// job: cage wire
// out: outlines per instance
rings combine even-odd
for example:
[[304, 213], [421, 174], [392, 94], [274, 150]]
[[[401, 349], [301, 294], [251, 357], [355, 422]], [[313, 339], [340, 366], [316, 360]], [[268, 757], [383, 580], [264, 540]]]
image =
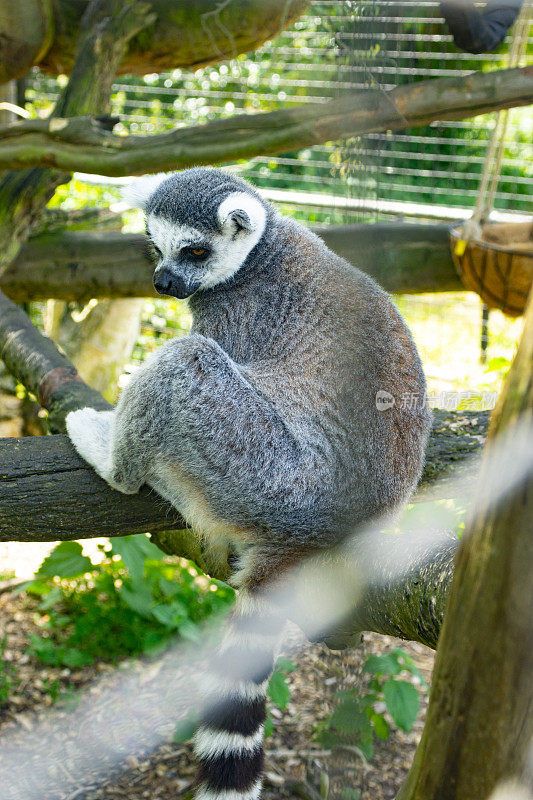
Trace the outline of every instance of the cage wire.
[[[496, 53], [474, 55], [457, 51], [440, 14], [438, 0], [379, 0], [314, 0], [305, 15], [257, 50], [192, 72], [177, 69], [170, 72], [118, 77], [113, 89], [112, 111], [121, 118], [119, 129], [132, 135], [154, 133], [238, 114], [262, 112], [293, 105], [325, 102], [346, 92], [372, 87], [387, 91], [403, 83], [504, 67], [510, 36]], [[281, 210], [308, 224], [343, 224], [413, 218], [455, 220], [468, 218], [475, 201], [485, 152], [492, 125], [492, 114], [468, 120], [443, 122], [396, 132], [369, 134], [346, 141], [326, 143], [295, 152], [246, 160], [226, 166], [256, 184]], [[514, 353], [521, 325], [491, 311], [485, 367], [480, 364], [482, 305], [477, 295], [464, 293], [396, 298], [421, 348], [432, 393], [476, 387], [471, 403], [487, 407], [482, 392], [500, 389], [502, 375]], [[531, 212], [531, 165], [533, 161], [533, 118], [528, 108], [511, 110], [495, 207], [499, 213], [524, 214]], [[139, 359], [163, 339], [187, 328], [187, 320], [178, 304], [150, 300], [134, 359]], [[119, 197], [113, 180], [78, 175], [67, 188], [60, 187], [54, 201], [69, 207], [88, 203], [105, 205]], [[34, 69], [27, 82], [27, 98], [36, 113], [46, 115], [67, 77], [52, 78]], [[533, 53], [533, 36], [529, 33], [528, 54]], [[205, 25], [217, 24], [210, 16]]]

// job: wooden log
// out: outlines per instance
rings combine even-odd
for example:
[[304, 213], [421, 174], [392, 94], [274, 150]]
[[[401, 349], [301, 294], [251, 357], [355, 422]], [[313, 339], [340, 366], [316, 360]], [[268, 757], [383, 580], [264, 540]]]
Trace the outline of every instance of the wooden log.
[[[152, 281], [154, 266], [143, 235], [85, 231], [60, 231], [31, 238], [23, 247], [15, 260], [0, 277], [0, 289], [16, 302], [52, 298], [68, 301], [83, 301], [93, 298], [157, 297]], [[391, 293], [411, 293], [465, 290], [457, 275], [451, 257], [447, 225], [440, 224], [381, 223], [374, 225], [331, 226], [314, 228], [330, 248], [373, 277], [382, 286]]]
[[[134, 37], [119, 69], [119, 74], [130, 73], [141, 75], [177, 68], [192, 69], [254, 50], [267, 40], [273, 38], [300, 16], [309, 4], [309, 0], [234, 0], [229, 3], [222, 3], [217, 0], [180, 0], [179, 5], [173, 0], [153, 0], [150, 4], [155, 14], [155, 20], [142, 34]], [[70, 73], [75, 59], [77, 42], [83, 15], [90, 0], [3, 0], [0, 18], [0, 84], [22, 76], [33, 66], [38, 65], [43, 69], [54, 74]]]
[[24, 312], [0, 292], [0, 356], [9, 371], [35, 395], [42, 406], [50, 411], [48, 419], [52, 431], [64, 430], [64, 420], [67, 413], [80, 407], [91, 406], [99, 410], [106, 410], [112, 406], [96, 391], [83, 382], [72, 363], [59, 351], [51, 339], [41, 334]]
[[[125, 495], [111, 489], [76, 453], [66, 435], [60, 435], [0, 440], [0, 541], [46, 541], [126, 535], [130, 533], [162, 530], [183, 526], [183, 521], [171, 506], [145, 487], [138, 495]], [[488, 412], [436, 412], [430, 448], [422, 482], [426, 484], [441, 476], [445, 471], [478, 451], [486, 431]]]
[[374, 132], [402, 129], [438, 121], [463, 119], [504, 108], [528, 105], [533, 102], [533, 65], [522, 68], [471, 73], [465, 76], [447, 77], [405, 84], [388, 91], [372, 89], [358, 91], [324, 103], [307, 104], [265, 113], [236, 115], [230, 118], [150, 136], [119, 136], [109, 132], [92, 117], [40, 119], [19, 122], [0, 128], [0, 169], [24, 169], [31, 166], [45, 166], [70, 171], [80, 171], [111, 176], [125, 176], [189, 167], [194, 165], [222, 163], [262, 155], [283, 153], [333, 140]]

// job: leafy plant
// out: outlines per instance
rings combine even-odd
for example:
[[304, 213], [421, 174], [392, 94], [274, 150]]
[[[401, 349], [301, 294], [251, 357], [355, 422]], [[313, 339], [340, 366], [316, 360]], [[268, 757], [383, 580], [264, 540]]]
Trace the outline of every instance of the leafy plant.
[[12, 664], [4, 658], [7, 642], [7, 637], [4, 636], [0, 641], [0, 709], [5, 705], [13, 688], [17, 682], [15, 675], [15, 670]]
[[193, 640], [197, 635], [197, 624], [210, 614], [227, 608], [233, 599], [234, 591], [226, 584], [208, 579], [189, 560], [168, 558], [144, 534], [113, 539], [112, 543], [100, 546], [102, 561], [96, 565], [84, 553], [77, 542], [64, 542], [58, 545], [43, 562], [34, 581], [25, 587], [28, 593], [40, 598], [38, 609], [42, 612], [43, 634], [30, 636], [30, 652], [44, 663], [77, 669], [97, 659], [112, 661], [164, 647], [170, 638], [178, 635]]
[[[415, 687], [401, 676], [406, 673], [417, 676], [424, 686], [425, 682], [411, 657], [400, 648], [395, 648], [392, 652], [382, 655], [370, 655], [364, 663], [363, 673], [369, 677], [363, 690], [357, 688], [337, 692], [338, 703], [328, 720], [319, 729], [318, 736], [324, 746], [333, 748], [344, 745], [357, 746], [368, 760], [372, 758], [375, 738], [386, 740], [390, 734], [390, 722], [406, 732], [412, 730], [420, 706], [419, 693]], [[381, 711], [382, 706], [386, 709], [386, 714]]]
[[[291, 697], [291, 690], [287, 680], [288, 675], [292, 672], [296, 670], [296, 665], [289, 659], [281, 657], [277, 659], [275, 667], [270, 678], [267, 690], [267, 696], [271, 705], [276, 707], [281, 710], [285, 710]], [[269, 737], [272, 733], [273, 729], [273, 717], [268, 708], [265, 726], [265, 737]]]

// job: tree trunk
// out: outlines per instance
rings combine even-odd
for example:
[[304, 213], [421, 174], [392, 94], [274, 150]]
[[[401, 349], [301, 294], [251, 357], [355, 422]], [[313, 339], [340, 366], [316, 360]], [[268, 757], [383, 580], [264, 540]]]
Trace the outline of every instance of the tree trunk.
[[244, 114], [187, 128], [179, 128], [163, 134], [144, 136], [121, 136], [110, 133], [91, 117], [66, 120], [31, 120], [0, 130], [0, 167], [24, 168], [35, 164], [110, 176], [127, 176], [159, 171], [181, 169], [195, 165], [223, 163], [256, 156], [289, 152], [333, 140], [389, 130], [394, 131], [438, 121], [464, 119], [499, 109], [527, 105], [533, 103], [533, 66], [410, 83], [387, 91], [372, 89], [358, 91], [324, 103], [313, 103], [264, 113]]
[[[92, 0], [82, 20], [77, 57], [73, 68], [71, 77], [56, 105], [53, 118], [47, 121], [48, 125], [61, 127], [62, 122], [56, 118], [90, 113], [95, 114], [105, 113], [108, 109], [112, 82], [130, 39], [154, 19], [146, 3], [136, 2], [126, 6], [119, 0]], [[6, 172], [0, 182], [0, 239], [2, 246], [0, 257], [0, 275], [13, 259], [38, 222], [45, 207], [59, 184], [69, 181], [70, 175], [64, 171], [37, 168], [18, 172]]]
[[[16, 302], [48, 298], [84, 302], [92, 298], [148, 297], [157, 296], [152, 281], [154, 265], [147, 248], [145, 235], [94, 231], [61, 231], [32, 237], [22, 248], [16, 259], [0, 277], [0, 288]], [[390, 293], [403, 293], [465, 291], [464, 287], [456, 272], [451, 255], [448, 226], [444, 224], [382, 223], [312, 228], [331, 249], [370, 275]]]
[[77, 321], [63, 302], [53, 301], [50, 315], [55, 321], [46, 332], [56, 341], [72, 362], [83, 380], [110, 401], [116, 400], [117, 383], [132, 352], [140, 332], [140, 318], [144, 303], [144, 299], [124, 299], [108, 300], [104, 299], [88, 309], [87, 315]]
[[40, 62], [52, 45], [54, 34], [54, 14], [52, 0], [3, 0], [0, 9], [0, 84], [21, 77], [28, 72], [33, 65]]
[[499, 437], [516, 431], [519, 443], [525, 440], [530, 454], [533, 443], [533, 301], [531, 297], [521, 343], [492, 422], [491, 433], [479, 481], [479, 490], [461, 547], [436, 659], [430, 703], [422, 739], [406, 782], [398, 796], [398, 800], [486, 800], [501, 780], [521, 774], [531, 753], [533, 737], [533, 540], [530, 532], [533, 515], [533, 478], [531, 469], [495, 507], [489, 501], [497, 494], [503, 478], [513, 474], [520, 447], [508, 448], [498, 465], [497, 474], [489, 462]]
[[[309, 4], [309, 0], [235, 0], [229, 3], [212, 0], [180, 0], [179, 4], [174, 0], [150, 0], [155, 16], [153, 23], [132, 39], [117, 72], [141, 75], [179, 68], [193, 69], [256, 49], [266, 41], [273, 38], [302, 14]], [[55, 74], [71, 73], [76, 55], [77, 38], [83, 16], [90, 0], [2, 0], [0, 15], [0, 83], [24, 75], [35, 64]]]

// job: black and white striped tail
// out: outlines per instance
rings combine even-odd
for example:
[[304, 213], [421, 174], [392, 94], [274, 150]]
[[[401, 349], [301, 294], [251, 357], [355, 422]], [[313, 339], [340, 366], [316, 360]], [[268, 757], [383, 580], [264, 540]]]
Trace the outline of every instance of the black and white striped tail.
[[195, 750], [199, 763], [198, 784], [194, 800], [256, 800], [260, 797], [262, 782], [264, 725], [266, 713], [266, 691], [273, 664], [274, 652], [282, 623], [269, 607], [259, 610], [258, 603], [254, 603], [254, 613], [244, 613], [238, 606], [232, 618], [230, 625], [205, 684], [205, 708], [200, 726], [195, 736]]

